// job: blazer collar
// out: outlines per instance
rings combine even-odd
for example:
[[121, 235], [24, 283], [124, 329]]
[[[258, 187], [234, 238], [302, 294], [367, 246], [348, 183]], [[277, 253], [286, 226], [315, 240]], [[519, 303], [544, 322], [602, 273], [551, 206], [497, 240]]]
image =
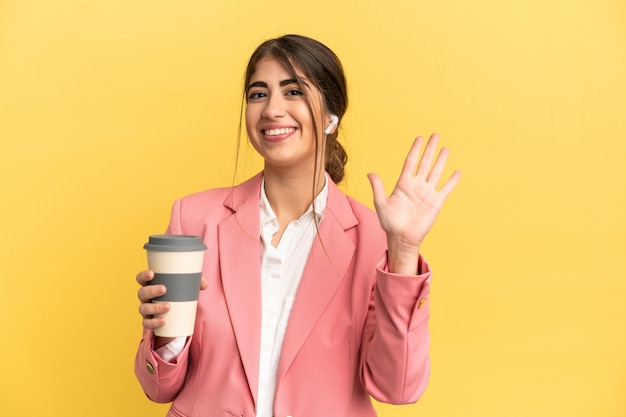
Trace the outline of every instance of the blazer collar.
[[[243, 209], [258, 209], [260, 197], [260, 189], [263, 177], [263, 173], [261, 172], [233, 188], [224, 201], [224, 205], [229, 209], [235, 213]], [[329, 183], [328, 192], [328, 200], [325, 215], [332, 214], [341, 227], [345, 230], [355, 226], [358, 222], [344, 194], [328, 176]]]

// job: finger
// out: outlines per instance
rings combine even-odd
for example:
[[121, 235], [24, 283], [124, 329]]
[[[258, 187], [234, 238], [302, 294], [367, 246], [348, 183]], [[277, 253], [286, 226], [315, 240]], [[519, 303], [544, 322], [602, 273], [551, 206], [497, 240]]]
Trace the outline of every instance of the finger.
[[448, 197], [455, 187], [460, 179], [461, 175], [461, 171], [457, 170], [451, 176], [442, 187], [439, 192], [441, 197], [445, 200]]
[[367, 175], [371, 185], [373, 193], [374, 204], [376, 208], [380, 207], [386, 200], [386, 195], [383, 183], [381, 178], [377, 174], [371, 173]]
[[404, 164], [402, 169], [401, 176], [407, 175], [412, 177], [414, 174], [418, 165], [419, 158], [419, 154], [424, 140], [422, 136], [418, 136], [414, 141], [405, 160]]
[[171, 309], [170, 303], [166, 302], [160, 302], [154, 303], [149, 302], [143, 303], [139, 306], [139, 313], [145, 318], [151, 318], [155, 315], [162, 314], [167, 312]]
[[145, 286], [150, 281], [154, 278], [154, 272], [150, 270], [145, 270], [140, 272], [136, 275], [136, 279], [138, 283], [142, 286]]
[[434, 165], [429, 175], [426, 181], [435, 186], [440, 180], [447, 161], [448, 156], [449, 152], [447, 148], [442, 148], [439, 153], [436, 160]]
[[159, 317], [155, 318], [145, 318], [142, 320], [142, 324], [145, 329], [149, 330], [153, 330], [166, 324], [166, 319], [162, 317]]
[[439, 139], [439, 135], [435, 133], [431, 135], [427, 143], [423, 154], [418, 166], [416, 175], [423, 178], [427, 178], [430, 171], [432, 163], [435, 153]]
[[155, 298], [161, 296], [165, 294], [167, 290], [164, 285], [148, 285], [141, 287], [138, 291], [138, 297], [141, 303], [146, 303]]

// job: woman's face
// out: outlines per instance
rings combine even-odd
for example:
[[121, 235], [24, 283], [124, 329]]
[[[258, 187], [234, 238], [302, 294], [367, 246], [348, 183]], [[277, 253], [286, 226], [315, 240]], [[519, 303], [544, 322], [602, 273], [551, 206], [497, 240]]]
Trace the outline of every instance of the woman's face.
[[[271, 57], [265, 57], [258, 62], [247, 89], [246, 125], [249, 138], [254, 148], [265, 160], [265, 168], [279, 170], [300, 170], [310, 176], [315, 159], [315, 133], [312, 119], [304, 96], [305, 92], [310, 99], [318, 124], [317, 131], [322, 133], [322, 103], [320, 94], [316, 87], [298, 72], [305, 85], [300, 85], [280, 62]], [[324, 143], [320, 143], [318, 151], [318, 166], [324, 167]]]

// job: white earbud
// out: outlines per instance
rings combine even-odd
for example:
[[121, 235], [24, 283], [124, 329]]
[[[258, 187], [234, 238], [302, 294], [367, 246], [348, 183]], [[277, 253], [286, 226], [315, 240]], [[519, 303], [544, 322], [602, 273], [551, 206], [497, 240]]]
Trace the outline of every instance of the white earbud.
[[339, 121], [339, 120], [338, 116], [334, 114], [330, 114], [330, 119], [331, 119], [330, 123], [323, 133], [328, 134], [330, 134], [337, 125]]

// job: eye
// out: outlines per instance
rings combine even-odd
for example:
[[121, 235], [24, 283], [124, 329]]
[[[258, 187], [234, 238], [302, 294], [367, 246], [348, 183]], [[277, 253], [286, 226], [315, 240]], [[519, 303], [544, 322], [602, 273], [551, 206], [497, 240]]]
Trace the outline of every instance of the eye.
[[291, 96], [302, 96], [303, 94], [303, 92], [297, 89], [292, 89], [287, 91], [286, 95]]
[[259, 91], [255, 91], [250, 93], [249, 92], [248, 99], [253, 101], [255, 100], [259, 100], [263, 98], [267, 97], [267, 95], [265, 92]]

